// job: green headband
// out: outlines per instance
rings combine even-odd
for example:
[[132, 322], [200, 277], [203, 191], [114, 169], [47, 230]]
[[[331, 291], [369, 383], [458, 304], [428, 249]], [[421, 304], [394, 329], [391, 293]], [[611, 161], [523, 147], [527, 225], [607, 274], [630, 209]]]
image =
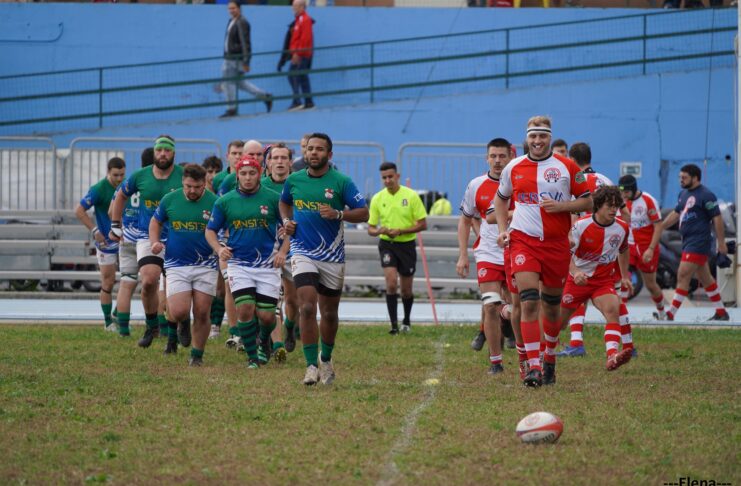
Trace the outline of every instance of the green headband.
[[172, 139], [165, 137], [161, 137], [156, 140], [154, 145], [154, 149], [168, 149], [174, 152], [175, 148], [174, 142]]

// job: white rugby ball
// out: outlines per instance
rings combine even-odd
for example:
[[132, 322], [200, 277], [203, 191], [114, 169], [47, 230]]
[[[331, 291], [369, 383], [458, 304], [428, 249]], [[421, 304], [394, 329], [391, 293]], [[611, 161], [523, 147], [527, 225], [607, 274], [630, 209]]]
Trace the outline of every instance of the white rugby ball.
[[561, 419], [554, 415], [548, 412], [541, 411], [533, 413], [525, 417], [517, 424], [516, 431], [518, 437], [525, 443], [552, 443], [557, 441], [563, 432], [563, 423]]

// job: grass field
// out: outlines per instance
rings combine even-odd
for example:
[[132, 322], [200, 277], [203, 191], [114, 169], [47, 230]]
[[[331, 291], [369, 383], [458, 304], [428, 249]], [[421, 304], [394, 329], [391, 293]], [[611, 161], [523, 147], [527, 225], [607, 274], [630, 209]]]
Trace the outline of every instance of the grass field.
[[[162, 356], [163, 339], [147, 350], [136, 349], [135, 340], [123, 340], [96, 327], [4, 325], [0, 329], [0, 484], [79, 483], [146, 484], [519, 484], [658, 484], [677, 482], [683, 477], [736, 484], [741, 481], [738, 352], [741, 334], [733, 330], [639, 329], [633, 331], [641, 356], [613, 374], [605, 371], [601, 333], [597, 327], [586, 328], [587, 357], [560, 360], [557, 386], [535, 390], [520, 386], [513, 350], [505, 355], [505, 377], [487, 377], [486, 354], [469, 350], [474, 327], [416, 327], [411, 335], [391, 337], [379, 326], [342, 326], [335, 351], [337, 379], [334, 385], [308, 388], [301, 384], [304, 366], [300, 346], [283, 365], [273, 363], [252, 373], [245, 370], [243, 356], [223, 348], [223, 340], [207, 346], [204, 368], [188, 369], [186, 349], [174, 357]], [[513, 430], [521, 417], [536, 410], [547, 410], [563, 418], [565, 431], [558, 444], [533, 446], [520, 443]], [[438, 385], [424, 384], [431, 378], [440, 380]]]

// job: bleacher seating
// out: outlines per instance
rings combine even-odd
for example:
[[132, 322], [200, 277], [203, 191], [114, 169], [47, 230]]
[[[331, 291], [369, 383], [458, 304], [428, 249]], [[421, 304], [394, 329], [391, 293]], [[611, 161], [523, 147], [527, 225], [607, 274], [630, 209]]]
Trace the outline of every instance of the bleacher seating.
[[[77, 220], [72, 211], [0, 211], [0, 281], [52, 281], [58, 283], [51, 287], [60, 288], [60, 282], [80, 281], [87, 282], [98, 281], [99, 274], [95, 269], [96, 260], [88, 231]], [[457, 241], [457, 217], [428, 217], [428, 230], [422, 234], [433, 289], [445, 293], [453, 291], [467, 291], [478, 288], [475, 278], [459, 279], [455, 273], [455, 264], [458, 258]], [[345, 283], [352, 289], [383, 289], [384, 281], [378, 258], [377, 239], [368, 235], [365, 229], [352, 228], [349, 224], [345, 230], [347, 262]], [[423, 291], [426, 287], [422, 265], [420, 260], [415, 284], [416, 290]], [[472, 276], [475, 277], [475, 265], [472, 252], [469, 252]]]

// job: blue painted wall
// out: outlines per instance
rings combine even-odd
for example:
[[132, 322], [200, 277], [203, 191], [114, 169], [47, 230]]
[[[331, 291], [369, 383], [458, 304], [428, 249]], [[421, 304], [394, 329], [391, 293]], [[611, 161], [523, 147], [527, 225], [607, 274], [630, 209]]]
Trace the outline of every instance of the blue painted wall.
[[[0, 75], [115, 65], [222, 55], [224, 31], [228, 18], [226, 7], [221, 5], [56, 4], [24, 4], [2, 3], [0, 7]], [[635, 14], [636, 10], [570, 9], [521, 9], [427, 9], [405, 8], [325, 8], [310, 9], [309, 14], [316, 19], [315, 42], [317, 47], [341, 44], [519, 26], [630, 14]], [[281, 50], [285, 30], [293, 17], [289, 7], [245, 6], [242, 10], [252, 26], [253, 52]]]
[[[620, 161], [643, 161], [642, 187], [671, 207], [678, 191], [675, 177], [679, 166], [690, 161], [703, 165], [707, 145], [707, 184], [724, 199], [733, 199], [732, 168], [724, 156], [734, 156], [734, 73], [731, 67], [718, 67], [709, 78], [707, 70], [630, 76], [590, 82], [575, 76], [567, 82], [503, 89], [500, 85], [464, 95], [426, 89], [423, 98], [369, 104], [357, 101], [352, 105], [325, 107], [306, 113], [276, 112], [267, 116], [251, 116], [224, 122], [211, 117], [174, 123], [157, 122], [141, 116], [136, 125], [98, 130], [82, 130], [72, 122], [55, 128], [66, 132], [53, 137], [63, 147], [78, 135], [151, 137], [164, 131], [181, 138], [214, 138], [224, 144], [232, 138], [293, 139], [308, 131], [327, 131], [337, 140], [370, 140], [383, 144], [390, 159], [394, 157], [400, 144], [411, 141], [482, 143], [497, 135], [521, 142], [526, 120], [535, 113], [552, 115], [556, 137], [591, 143], [597, 168], [616, 180]], [[224, 6], [166, 6], [150, 5], [0, 4], [0, 73], [4, 74], [216, 55], [220, 53], [226, 16]], [[311, 11], [317, 19], [317, 45], [324, 45], [562, 21], [628, 13], [614, 10], [560, 9], [489, 10], [324, 8]], [[254, 50], [259, 52], [279, 48], [291, 14], [287, 7], [243, 7], [253, 26]], [[427, 173], [428, 179], [415, 180], [415, 186], [447, 190], [454, 205], [459, 201], [465, 184], [450, 184], [453, 167]], [[705, 136], [709, 92], [710, 102], [708, 140]], [[663, 160], [665, 183], [659, 179]]]

